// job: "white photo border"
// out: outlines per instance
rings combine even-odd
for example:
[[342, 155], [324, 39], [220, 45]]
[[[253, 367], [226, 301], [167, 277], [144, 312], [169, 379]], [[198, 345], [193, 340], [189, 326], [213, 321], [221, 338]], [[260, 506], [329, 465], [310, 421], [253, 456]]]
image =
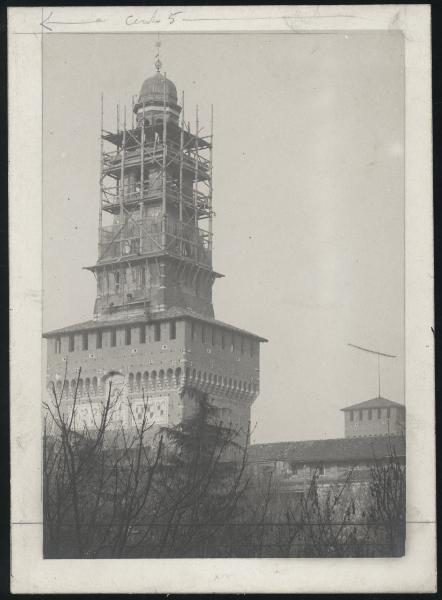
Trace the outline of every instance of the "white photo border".
[[[305, 6], [259, 6], [227, 7], [80, 7], [8, 8], [8, 22], [10, 197], [11, 375], [11, 522], [12, 564], [11, 587], [13, 593], [186, 593], [217, 592], [256, 593], [328, 593], [431, 592], [436, 590], [435, 438], [434, 401], [433, 270], [430, 5]], [[405, 42], [406, 81], [405, 276], [407, 447], [407, 537], [405, 557], [374, 559], [173, 559], [104, 560], [44, 560], [42, 554], [41, 433], [42, 283], [42, 50], [43, 36], [53, 33], [149, 33], [166, 30], [184, 32], [292, 32], [402, 30]]]

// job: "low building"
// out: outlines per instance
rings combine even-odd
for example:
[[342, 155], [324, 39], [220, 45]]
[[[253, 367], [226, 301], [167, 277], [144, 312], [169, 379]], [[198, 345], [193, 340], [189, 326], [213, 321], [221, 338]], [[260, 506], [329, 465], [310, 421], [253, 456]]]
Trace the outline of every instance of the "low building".
[[396, 457], [399, 462], [405, 465], [405, 407], [398, 403], [379, 397], [341, 409], [345, 416], [345, 438], [340, 438], [260, 444], [251, 445], [249, 453], [249, 464], [255, 476], [269, 475], [271, 472], [278, 481], [280, 492], [294, 494], [303, 493], [309, 488], [313, 475], [316, 474], [318, 484], [322, 489], [347, 482], [360, 488], [369, 483], [372, 469], [376, 462], [387, 463], [391, 457]]
[[302, 493], [308, 489], [313, 475], [317, 474], [318, 485], [323, 487], [350, 481], [359, 485], [370, 480], [371, 469], [376, 461], [385, 462], [392, 456], [396, 456], [400, 463], [405, 464], [405, 436], [378, 436], [376, 437], [358, 437], [261, 444], [252, 445], [249, 454], [249, 462], [253, 471], [256, 476], [273, 473], [279, 482], [281, 492], [292, 493]]

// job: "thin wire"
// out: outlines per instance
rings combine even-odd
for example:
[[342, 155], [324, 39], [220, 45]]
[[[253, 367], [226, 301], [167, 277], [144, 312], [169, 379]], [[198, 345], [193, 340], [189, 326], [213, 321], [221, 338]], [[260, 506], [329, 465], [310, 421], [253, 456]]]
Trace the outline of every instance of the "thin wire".
[[383, 356], [392, 358], [396, 358], [397, 356], [384, 353], [370, 349], [366, 348], [350, 343], [348, 343], [348, 346], [350, 346], [366, 352], [375, 354]]

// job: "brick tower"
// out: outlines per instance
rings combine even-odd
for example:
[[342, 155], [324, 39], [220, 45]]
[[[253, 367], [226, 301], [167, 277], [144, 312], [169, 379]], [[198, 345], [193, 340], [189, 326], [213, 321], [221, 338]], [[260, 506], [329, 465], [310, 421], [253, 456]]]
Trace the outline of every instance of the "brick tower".
[[148, 397], [149, 417], [155, 425], [179, 423], [193, 408], [191, 389], [207, 392], [223, 421], [246, 430], [250, 416], [250, 408], [259, 391], [259, 344], [266, 339], [214, 319], [211, 289], [216, 278], [222, 276], [212, 269], [212, 162], [213, 120], [209, 136], [201, 136], [197, 108], [195, 134], [184, 120], [184, 95], [179, 106], [176, 86], [160, 72], [161, 64], [157, 55], [156, 73], [144, 81], [137, 102], [133, 105], [132, 126], [127, 126], [125, 111], [114, 132], [104, 131], [102, 126], [98, 258], [95, 265], [87, 267], [96, 277], [97, 293], [92, 320], [45, 333], [48, 349], [48, 387], [55, 385], [68, 409], [74, 397], [80, 366], [81, 372], [77, 391], [78, 427], [93, 427], [93, 414], [106, 396], [108, 381], [113, 380], [113, 389], [121, 391], [121, 405], [113, 426], [135, 427], [134, 419], [141, 418], [144, 398]]

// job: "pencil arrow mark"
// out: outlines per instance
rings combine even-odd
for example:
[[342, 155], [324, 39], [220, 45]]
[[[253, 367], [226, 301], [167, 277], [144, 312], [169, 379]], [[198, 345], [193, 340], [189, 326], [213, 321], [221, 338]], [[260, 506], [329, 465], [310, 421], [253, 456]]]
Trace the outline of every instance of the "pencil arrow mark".
[[48, 17], [47, 17], [39, 24], [43, 27], [49, 31], [52, 31], [52, 29], [45, 24], [48, 23], [53, 13], [51, 12]]
[[102, 23], [106, 20], [99, 18], [87, 21], [84, 20], [75, 22], [69, 21], [51, 21], [51, 17], [54, 16], [52, 10], [47, 17], [39, 24], [51, 33], [54, 30], [48, 25], [81, 25], [85, 24]]

